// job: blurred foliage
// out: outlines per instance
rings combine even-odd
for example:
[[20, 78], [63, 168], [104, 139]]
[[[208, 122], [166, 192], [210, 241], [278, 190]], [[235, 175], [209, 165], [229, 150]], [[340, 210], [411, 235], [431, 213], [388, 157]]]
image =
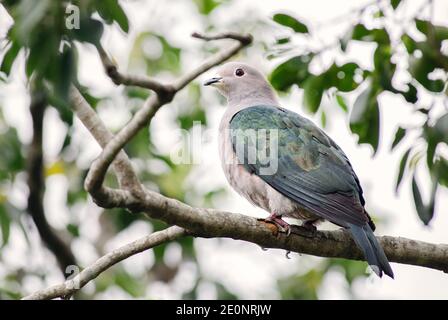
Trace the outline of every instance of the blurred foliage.
[[[398, 128], [391, 148], [392, 152], [405, 137], [417, 131], [419, 138], [403, 155], [398, 169], [397, 190], [406, 173], [413, 174], [412, 187], [416, 210], [422, 222], [427, 225], [433, 217], [437, 190], [440, 185], [446, 186], [448, 178], [447, 158], [441, 153], [442, 147], [447, 147], [448, 135], [447, 90], [448, 54], [442, 47], [448, 45], [448, 26], [434, 25], [431, 21], [418, 18], [420, 13], [433, 5], [432, 1], [427, 1], [416, 11], [408, 26], [403, 26], [401, 36], [392, 42], [390, 34], [396, 25], [391, 26], [390, 22], [401, 8], [410, 1], [392, 1], [388, 4], [383, 1], [363, 7], [356, 11], [358, 22], [350, 27], [337, 41], [319, 49], [307, 48], [306, 42], [313, 38], [312, 29], [299, 19], [288, 14], [278, 13], [273, 16], [274, 21], [293, 30], [295, 34], [289, 37], [283, 37], [276, 44], [278, 55], [290, 55], [287, 59], [278, 65], [271, 73], [270, 81], [277, 90], [285, 92], [296, 85], [303, 89], [303, 104], [310, 113], [318, 112], [326, 92], [336, 100], [334, 105], [338, 105], [345, 111], [349, 110], [344, 93], [354, 92], [357, 96], [353, 104], [350, 117], [350, 130], [358, 136], [358, 143], [371, 145], [375, 154], [380, 144], [381, 127], [380, 98], [386, 91], [403, 97], [413, 111], [424, 116], [425, 120], [421, 128]], [[337, 64], [338, 57], [345, 57], [344, 62], [350, 59], [349, 48], [357, 42], [373, 44], [372, 68], [367, 70], [354, 61]], [[420, 160], [426, 158], [426, 168], [432, 180], [430, 196], [428, 203], [424, 202], [415, 176], [415, 172]], [[397, 71], [397, 60], [406, 65], [410, 80], [400, 86], [408, 88], [403, 90], [396, 87], [394, 81]], [[436, 106], [436, 102], [428, 105], [423, 95], [431, 95], [434, 101], [442, 96], [445, 114], [434, 116], [431, 112]], [[297, 55], [297, 49], [291, 42], [294, 37], [299, 37], [305, 48]], [[334, 62], [328, 66], [322, 64], [324, 53], [328, 62], [328, 52], [333, 52]], [[312, 63], [320, 64], [322, 70], [317, 74], [310, 71]], [[326, 121], [325, 113], [322, 109], [322, 123]], [[422, 140], [426, 150], [422, 150]], [[370, 25], [378, 26], [371, 29]], [[390, 108], [394, 106], [383, 106]], [[421, 38], [425, 40], [415, 40]]]
[[[102, 35], [104, 26], [102, 22], [92, 17], [92, 13], [98, 13], [105, 23], [110, 24], [116, 22], [125, 33], [129, 29], [127, 17], [117, 0], [95, 1], [89, 0], [85, 1], [81, 0], [69, 2], [44, 0], [37, 2], [30, 0], [6, 0], [3, 4], [14, 20], [14, 24], [7, 34], [9, 44], [1, 64], [0, 69], [5, 75], [9, 75], [13, 64], [21, 51], [25, 52], [26, 60], [26, 74], [29, 79], [33, 78], [38, 88], [43, 84], [47, 91], [49, 103], [60, 111], [61, 119], [70, 125], [73, 116], [67, 105], [69, 88], [72, 82], [77, 82], [76, 76], [77, 64], [77, 51], [74, 42], [90, 43], [97, 46]], [[79, 15], [79, 28], [73, 23]]]
[[[68, 129], [57, 161], [46, 165], [45, 178], [62, 175], [69, 181], [66, 204], [71, 212], [87, 204], [87, 195], [82, 186], [88, 170], [79, 167], [77, 154], [82, 147], [73, 141], [73, 115], [67, 104], [69, 85], [75, 82], [86, 100], [96, 109], [100, 109], [111, 102], [110, 98], [95, 96], [77, 81], [78, 56], [76, 44], [99, 46], [104, 29], [109, 25], [115, 24], [126, 34], [131, 26], [125, 13], [118, 0], [82, 0], [69, 2], [44, 0], [37, 3], [29, 0], [6, 1], [2, 3], [15, 22], [7, 33], [7, 41], [0, 64], [0, 79], [6, 82], [14, 71], [15, 62], [24, 54], [27, 78], [36, 82], [46, 91], [49, 105], [55, 108]], [[161, 153], [153, 143], [149, 128], [140, 131], [136, 137], [126, 145], [125, 151], [136, 164], [140, 180], [150, 188], [154, 188], [164, 195], [194, 205], [211, 204], [214, 196], [221, 193], [223, 189], [209, 190], [202, 194], [186, 186], [186, 181], [194, 168], [192, 165], [178, 165], [172, 162], [170, 155]], [[194, 239], [190, 237], [174, 241], [180, 246], [182, 259], [176, 267], [166, 263], [166, 251], [170, 244], [161, 245], [154, 249], [154, 262], [142, 280], [134, 276], [121, 266], [109, 270], [96, 279], [94, 293], [84, 293], [79, 297], [90, 298], [117, 286], [132, 297], [147, 297], [146, 289], [151, 286], [151, 282], [158, 281], [169, 284], [174, 280], [182, 264], [188, 262], [197, 264]], [[27, 237], [29, 220], [24, 211], [13, 206], [8, 200], [16, 175], [25, 171], [25, 149], [14, 127], [4, 121], [0, 113], [1, 146], [4, 151], [0, 160], [0, 249], [9, 244], [10, 232], [13, 224], [17, 224]], [[153, 76], [169, 73], [175, 76], [180, 74], [182, 48], [172, 44], [158, 29], [139, 34], [136, 38], [130, 53], [129, 72], [141, 72]], [[155, 232], [167, 227], [165, 223], [148, 219], [142, 215], [134, 215], [122, 209], [113, 209], [100, 216], [102, 230], [96, 249], [99, 254], [105, 254], [101, 245], [140, 221], [150, 224]], [[173, 125], [188, 132], [196, 121], [206, 127], [207, 121], [205, 112], [200, 102], [201, 86], [193, 83], [188, 88], [188, 98], [176, 107]], [[24, 280], [23, 269], [16, 269], [0, 281], [0, 299], [18, 299], [23, 295], [21, 284]], [[132, 113], [136, 112], [149, 94], [147, 90], [128, 86], [124, 91]], [[72, 239], [86, 239], [82, 230], [82, 221], [74, 219], [66, 224], [65, 230]], [[196, 0], [199, 14], [207, 15], [225, 1]], [[74, 13], [72, 4], [79, 8], [80, 28], [69, 28], [66, 23]], [[219, 298], [237, 298], [223, 284], [214, 283]], [[203, 281], [205, 277], [198, 277], [190, 292], [185, 294], [185, 298], [195, 298], [199, 281]], [[116, 185], [115, 177], [108, 175], [106, 184]], [[36, 272], [35, 276], [44, 281], [46, 277], [45, 273]], [[32, 270], [27, 270], [26, 274], [33, 275]], [[139, 69], [143, 64], [146, 69]]]
[[330, 271], [342, 271], [349, 288], [348, 295], [353, 298], [356, 295], [351, 291], [351, 286], [356, 279], [361, 279], [367, 275], [365, 265], [348, 260], [331, 258], [327, 259], [316, 267], [302, 274], [301, 273], [293, 275], [289, 277], [280, 279], [278, 282], [282, 299], [302, 299], [313, 300], [318, 298], [318, 291], [322, 284], [325, 278], [325, 275]]
[[[45, 90], [49, 105], [56, 109], [67, 130], [57, 158], [45, 164], [46, 180], [63, 176], [68, 183], [65, 201], [71, 217], [62, 230], [68, 235], [73, 243], [89, 244], [98, 256], [105, 253], [107, 243], [142, 221], [156, 231], [167, 227], [164, 223], [119, 209], [108, 210], [99, 214], [100, 233], [93, 243], [81, 212], [89, 210], [89, 201], [83, 185], [87, 170], [81, 159], [85, 147], [76, 135], [72, 112], [67, 104], [68, 89], [71, 83], [76, 83], [86, 100], [97, 110], [104, 110], [113, 103], [112, 98], [97, 96], [77, 81], [78, 59], [78, 48], [98, 46], [105, 29], [113, 27], [127, 34], [132, 26], [118, 0], [82, 0], [62, 1], [4, 0], [2, 4], [15, 22], [7, 34], [7, 41], [0, 56], [0, 81], [8, 82], [12, 74], [17, 71], [18, 61], [24, 61], [26, 77]], [[372, 70], [365, 70], [355, 61], [334, 61], [319, 73], [310, 72], [310, 66], [326, 50], [308, 50], [298, 55], [286, 52], [289, 57], [272, 72], [270, 79], [276, 89], [284, 92], [297, 85], [304, 90], [304, 105], [310, 113], [320, 112], [323, 125], [327, 120], [326, 114], [320, 108], [326, 92], [334, 92], [335, 104], [346, 113], [350, 109], [346, 94], [354, 91], [357, 95], [350, 118], [350, 129], [359, 136], [359, 142], [371, 144], [375, 150], [379, 147], [380, 123], [379, 96], [385, 91], [400, 95], [407, 101], [415, 105], [416, 111], [427, 118], [420, 137], [427, 143], [426, 154], [413, 146], [406, 151], [400, 164], [397, 187], [406, 173], [414, 170], [419, 159], [426, 156], [426, 162], [434, 181], [431, 200], [428, 205], [423, 201], [418, 184], [413, 180], [412, 186], [419, 215], [425, 223], [431, 221], [435, 200], [435, 192], [439, 184], [448, 185], [448, 161], [439, 154], [437, 146], [446, 143], [448, 128], [448, 115], [435, 119], [430, 117], [431, 106], [418, 105], [419, 91], [425, 90], [435, 94], [444, 94], [446, 79], [433, 78], [433, 71], [441, 68], [446, 71], [446, 58], [440, 47], [447, 38], [447, 29], [415, 18], [415, 27], [426, 37], [426, 41], [414, 40], [413, 36], [403, 33], [400, 42], [408, 53], [409, 69], [413, 77], [405, 91], [395, 88], [392, 79], [396, 70], [394, 61], [395, 47], [391, 42], [387, 28], [368, 29], [361, 21], [345, 33], [336, 45], [344, 55], [353, 41], [359, 41], [376, 44]], [[37, 268], [31, 263], [22, 268], [3, 264], [2, 252], [14, 247], [10, 240], [12, 233], [18, 230], [26, 241], [29, 255], [33, 252], [31, 221], [10, 194], [23, 191], [25, 180], [26, 149], [14, 125], [6, 122], [0, 112], [0, 145], [2, 152], [0, 159], [0, 299], [17, 299], [26, 293], [22, 287], [31, 279], [39, 279], [44, 287], [49, 278], [48, 271]], [[154, 261], [143, 275], [135, 275], [121, 264], [115, 266], [96, 279], [93, 288], [82, 290], [81, 299], [99, 297], [108, 290], [117, 288], [132, 297], [151, 298], [147, 290], [156, 282], [172, 287], [180, 271], [186, 264], [193, 264], [197, 271], [191, 287], [178, 296], [187, 299], [197, 299], [202, 283], [212, 285], [218, 299], [236, 299], [241, 297], [228, 289], [224, 280], [210, 279], [202, 270], [196, 254], [195, 241], [192, 237], [175, 241], [181, 251], [181, 260], [174, 264], [167, 261], [171, 244], [160, 245], [153, 250]], [[146, 128], [127, 144], [125, 149], [135, 165], [139, 177], [146, 186], [165, 195], [196, 206], [214, 206], [215, 199], [223, 195], [222, 187], [198, 191], [188, 180], [196, 166], [173, 163], [169, 155], [159, 150], [150, 129]], [[171, 30], [158, 28], [137, 34], [130, 52], [128, 69], [129, 73], [142, 73], [157, 77], [176, 77], [189, 62], [183, 61], [183, 53], [192, 49], [172, 41], [169, 35]], [[367, 276], [364, 262], [321, 258], [314, 268], [278, 280], [279, 296], [286, 299], [317, 299], [328, 270], [342, 272], [347, 282], [350, 295], [352, 281]], [[188, 134], [196, 120], [203, 126], [208, 125], [200, 84], [192, 83], [185, 89], [186, 95], [170, 104], [171, 126]], [[273, 20], [294, 34], [277, 39], [275, 46], [287, 47], [294, 37], [310, 38], [313, 28], [289, 14], [279, 13], [273, 16]], [[131, 114], [137, 111], [149, 94], [147, 90], [133, 87], [121, 88], [127, 102], [123, 108]], [[193, 2], [197, 11], [192, 19], [200, 20], [208, 17], [223, 4], [229, 4], [233, 0], [184, 0]], [[75, 13], [70, 4], [79, 7], [80, 29], [67, 28], [66, 21]], [[392, 145], [393, 150], [415, 128], [400, 127]], [[401, 1], [390, 1], [392, 10], [399, 10]], [[213, 19], [204, 19], [207, 29], [214, 29]], [[110, 185], [116, 184], [115, 178], [109, 174], [106, 181]], [[205, 44], [202, 51], [211, 52], [217, 49]], [[248, 21], [232, 21], [232, 27], [243, 25]], [[260, 22], [261, 28], [273, 28]], [[385, 15], [377, 14], [377, 20]], [[272, 45], [266, 42], [264, 49]], [[74, 253], [79, 257], [83, 252]]]

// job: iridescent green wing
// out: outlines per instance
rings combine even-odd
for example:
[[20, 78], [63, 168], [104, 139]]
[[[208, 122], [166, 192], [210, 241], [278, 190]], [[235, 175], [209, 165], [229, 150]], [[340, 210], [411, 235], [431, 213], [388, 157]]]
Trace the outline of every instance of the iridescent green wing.
[[291, 111], [273, 106], [258, 105], [241, 110], [232, 119], [230, 123], [230, 134], [233, 147], [239, 161], [250, 172], [257, 175], [272, 187], [287, 197], [297, 202], [304, 208], [317, 215], [338, 225], [345, 226], [349, 223], [357, 225], [363, 225], [369, 220], [363, 208], [364, 202], [359, 181], [343, 151], [321, 130], [310, 121]]

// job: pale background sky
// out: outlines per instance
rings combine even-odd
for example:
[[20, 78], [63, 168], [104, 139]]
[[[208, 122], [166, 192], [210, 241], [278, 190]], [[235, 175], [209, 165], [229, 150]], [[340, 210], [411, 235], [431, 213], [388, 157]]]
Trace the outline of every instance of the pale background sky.
[[[397, 195], [394, 190], [398, 164], [401, 155], [414, 140], [408, 137], [392, 155], [389, 150], [397, 124], [420, 125], [422, 120], [403, 99], [392, 94], [383, 94], [380, 99], [382, 123], [380, 149], [373, 159], [371, 147], [357, 145], [355, 136], [349, 133], [346, 114], [334, 105], [334, 99], [325, 98], [322, 107], [329, 111], [326, 131], [344, 150], [350, 159], [363, 185], [368, 211], [387, 222], [379, 226], [376, 233], [406, 237], [436, 243], [448, 243], [448, 190], [440, 188], [435, 216], [427, 228], [418, 219], [413, 203], [408, 175]], [[321, 258], [311, 258], [293, 254], [289, 260], [285, 258], [285, 252], [278, 250], [263, 251], [257, 245], [224, 239], [197, 239], [196, 246], [202, 272], [210, 279], [219, 279], [244, 298], [279, 298], [273, 287], [278, 276], [284, 276], [306, 270]], [[191, 19], [196, 9], [191, 1], [178, 0], [166, 2], [152, 0], [123, 2], [132, 24], [130, 35], [126, 36], [115, 28], [104, 35], [102, 43], [124, 70], [134, 37], [143, 30], [170, 30], [167, 38], [175, 44], [191, 46], [192, 50], [183, 54], [185, 70], [199, 63], [201, 58], [195, 51], [201, 44], [188, 36], [194, 31], [203, 31], [205, 22], [200, 19]], [[210, 15], [218, 31], [231, 28], [233, 22], [245, 17], [249, 22], [261, 17], [266, 20], [278, 11], [289, 11], [315, 27], [322, 23], [369, 2], [352, 0], [277, 1], [273, 0], [263, 1], [240, 0], [222, 6]], [[448, 275], [434, 270], [392, 263], [396, 279], [373, 277], [356, 281], [354, 287], [357, 296], [366, 299], [380, 298], [389, 299], [448, 299]], [[103, 73], [101, 64], [92, 48], [80, 49], [80, 82], [92, 88], [94, 93], [115, 97], [110, 106], [101, 109], [100, 115], [110, 128], [118, 129], [129, 120], [130, 114], [121, 104], [124, 100], [122, 94]], [[211, 130], [207, 132], [207, 142], [202, 147], [202, 154], [207, 156], [189, 181], [192, 187], [201, 189], [201, 185], [228, 186], [219, 166], [216, 138], [218, 122], [224, 110], [215, 90], [204, 91]], [[29, 100], [25, 93], [24, 80], [19, 73], [10, 84], [0, 86], [0, 101], [7, 121], [18, 128], [22, 142], [29, 142], [31, 137], [30, 122], [27, 110]], [[76, 240], [73, 245], [74, 250], [84, 253], [78, 258], [83, 265], [93, 262], [98, 256], [93, 247], [99, 233], [98, 217], [100, 210], [91, 203], [76, 212], [76, 219], [83, 220], [81, 233], [87, 240]], [[46, 207], [49, 221], [56, 227], [62, 227], [73, 218], [65, 207], [62, 197], [68, 186], [66, 179], [55, 175], [47, 184]], [[151, 285], [147, 295], [156, 298], [177, 298], [192, 285], [193, 264], [185, 263], [172, 285], [158, 283]], [[177, 105], [175, 100], [170, 106], [165, 106], [154, 119], [151, 129], [157, 145], [163, 151], [170, 152], [178, 141], [167, 123]], [[13, 265], [32, 263], [43, 267], [49, 256], [37, 243], [35, 252], [31, 257], [25, 254], [25, 244], [18, 231], [12, 231], [11, 240], [16, 244], [14, 248], [3, 252], [4, 259]], [[55, 110], [50, 110], [45, 118], [46, 130], [44, 140], [47, 162], [55, 161], [63, 138], [64, 126], [58, 120]], [[74, 140], [81, 144], [79, 166], [86, 167], [98, 155], [99, 149], [87, 131], [77, 121]], [[252, 206], [230, 189], [229, 196], [216, 204], [218, 208], [264, 218], [266, 213]], [[347, 298], [341, 273], [329, 272], [319, 293], [321, 299], [340, 299]], [[109, 250], [151, 232], [150, 227], [143, 222], [139, 222], [115, 237], [108, 246]], [[143, 274], [154, 259], [150, 251], [126, 260], [125, 267], [135, 274]], [[267, 73], [279, 62], [267, 60], [260, 48], [249, 50], [242, 60], [255, 64]], [[327, 26], [319, 32], [320, 44], [334, 42], [334, 35], [339, 35], [354, 21], [349, 19], [345, 22]], [[364, 67], [370, 66], [372, 48], [362, 43], [350, 49], [351, 56]], [[42, 284], [36, 277], [28, 276], [25, 287], [30, 291], [62, 280], [54, 268], [48, 267], [48, 272], [55, 275]], [[448, 24], [448, 1], [435, 1], [434, 19], [436, 23]], [[282, 97], [283, 106], [302, 113], [300, 90], [295, 89], [289, 97]], [[205, 280], [200, 287], [200, 297], [215, 298], [215, 288]], [[117, 287], [104, 292], [103, 298], [128, 298], [126, 294]], [[171, 245], [166, 263], [173, 263], [180, 259], [180, 249], [175, 245]], [[15, 203], [23, 207], [26, 201], [25, 196], [18, 191], [13, 196]], [[0, 36], [9, 24], [0, 12]], [[403, 15], [413, 12], [420, 6], [421, 1], [407, 1], [415, 4], [415, 8], [407, 8]], [[428, 177], [419, 173], [420, 184], [427, 185]], [[286, 32], [272, 27], [273, 32], [267, 38]], [[400, 82], [406, 80], [406, 74], [400, 74], [394, 81]], [[213, 74], [213, 70], [197, 80], [201, 81]], [[5, 271], [0, 265], [0, 277]], [[184, 92], [175, 99], [186, 97]], [[16, 190], [22, 190], [25, 186], [18, 186]], [[323, 64], [332, 62], [324, 59]], [[351, 103], [354, 96], [348, 96]], [[23, 62], [18, 68], [23, 70]], [[318, 116], [313, 121], [319, 123]]]

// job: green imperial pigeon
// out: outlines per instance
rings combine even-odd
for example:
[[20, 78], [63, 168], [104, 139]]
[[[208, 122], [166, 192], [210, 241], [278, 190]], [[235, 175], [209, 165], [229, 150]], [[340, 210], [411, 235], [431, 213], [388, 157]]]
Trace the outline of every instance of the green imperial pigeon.
[[346, 155], [336, 143], [325, 133], [309, 120], [293, 112], [280, 107], [275, 93], [263, 75], [256, 69], [243, 63], [229, 62], [221, 67], [217, 76], [206, 81], [204, 85], [214, 86], [227, 98], [228, 106], [219, 126], [219, 141], [221, 162], [226, 177], [233, 188], [253, 204], [269, 212], [270, 216], [265, 220], [276, 224], [281, 229], [289, 234], [289, 224], [282, 220], [282, 216], [299, 219], [303, 222], [303, 226], [314, 230], [317, 222], [327, 220], [350, 231], [353, 238], [375, 273], [381, 277], [383, 272], [393, 278], [393, 272], [383, 250], [373, 233], [375, 226], [364, 207], [363, 192], [359, 181]]

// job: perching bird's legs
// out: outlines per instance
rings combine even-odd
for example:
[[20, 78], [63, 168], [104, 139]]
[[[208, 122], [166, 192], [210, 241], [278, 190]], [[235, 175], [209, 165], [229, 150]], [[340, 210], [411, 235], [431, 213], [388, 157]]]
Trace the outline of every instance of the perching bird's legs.
[[280, 231], [285, 232], [288, 236], [291, 232], [291, 229], [289, 224], [285, 221], [281, 219], [281, 215], [278, 215], [274, 213], [271, 213], [271, 215], [265, 219], [263, 220], [266, 222], [270, 222], [276, 225]]

